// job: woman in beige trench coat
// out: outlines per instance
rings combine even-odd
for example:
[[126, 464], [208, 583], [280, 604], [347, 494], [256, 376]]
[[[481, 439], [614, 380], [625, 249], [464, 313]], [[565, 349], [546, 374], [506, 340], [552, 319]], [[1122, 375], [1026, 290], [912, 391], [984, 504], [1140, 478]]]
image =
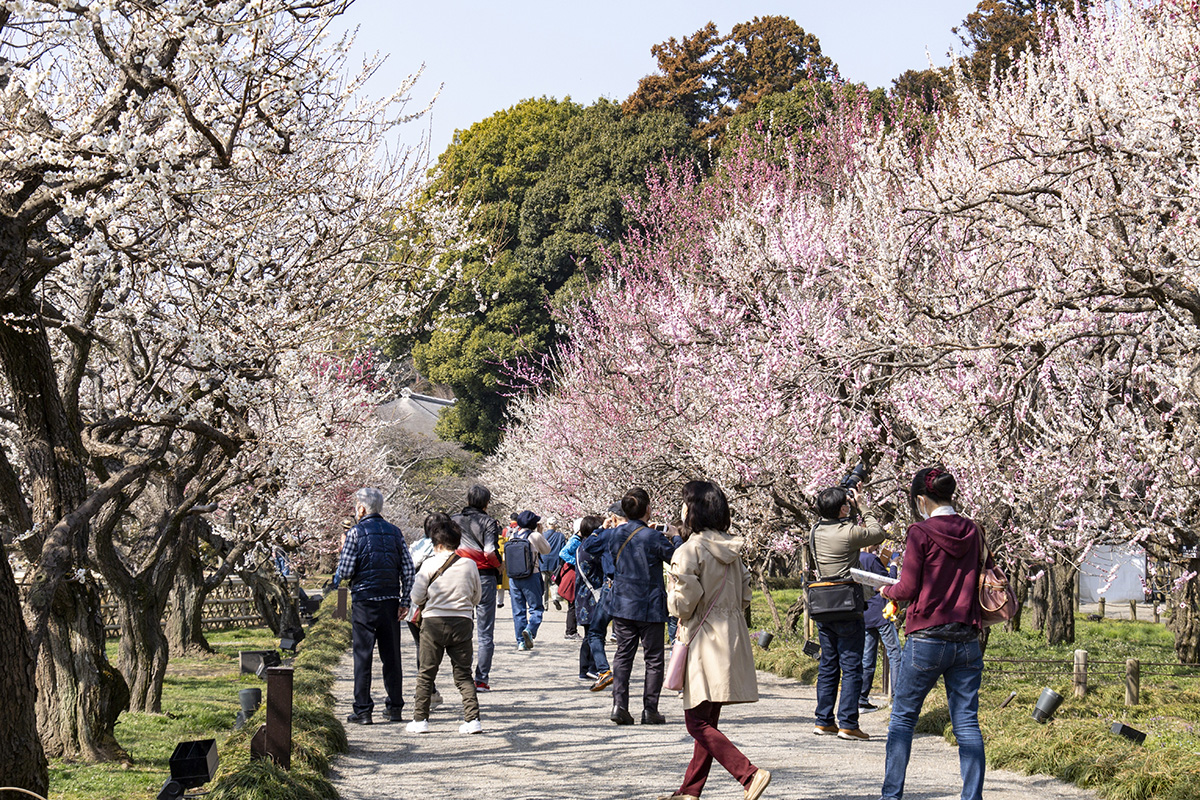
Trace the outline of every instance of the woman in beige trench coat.
[[758, 800], [770, 781], [770, 773], [753, 765], [717, 727], [721, 707], [726, 704], [758, 701], [756, 674], [744, 610], [751, 602], [750, 574], [740, 558], [744, 540], [730, 534], [730, 516], [727, 499], [721, 489], [711, 482], [691, 481], [683, 489], [683, 525], [691, 533], [672, 558], [667, 602], [671, 613], [679, 618], [679, 638], [689, 646], [683, 693], [686, 727], [696, 744], [681, 787], [665, 800], [687, 800], [700, 797], [714, 758], [744, 786], [746, 800]]

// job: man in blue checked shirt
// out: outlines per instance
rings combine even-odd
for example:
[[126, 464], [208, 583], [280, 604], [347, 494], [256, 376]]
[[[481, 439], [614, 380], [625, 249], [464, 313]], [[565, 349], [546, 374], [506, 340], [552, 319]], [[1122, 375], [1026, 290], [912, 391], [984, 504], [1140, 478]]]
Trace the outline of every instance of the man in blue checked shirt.
[[355, 517], [358, 523], [348, 530], [333, 579], [335, 589], [343, 579], [349, 581], [353, 600], [351, 613], [354, 668], [354, 690], [353, 713], [346, 718], [349, 723], [372, 724], [373, 701], [371, 695], [372, 651], [377, 641], [387, 697], [385, 720], [400, 721], [403, 702], [401, 654], [401, 624], [408, 614], [415, 571], [411, 556], [400, 529], [382, 518], [383, 494], [376, 488], [362, 488], [355, 495]]

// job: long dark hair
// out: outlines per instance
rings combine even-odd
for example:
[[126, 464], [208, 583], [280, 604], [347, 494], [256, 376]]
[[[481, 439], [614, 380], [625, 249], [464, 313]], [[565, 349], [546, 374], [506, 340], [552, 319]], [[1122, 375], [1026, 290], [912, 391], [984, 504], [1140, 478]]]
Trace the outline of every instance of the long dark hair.
[[682, 495], [687, 511], [683, 523], [686, 529], [691, 532], [706, 530], [728, 531], [732, 523], [727, 499], [723, 491], [714, 483], [706, 481], [689, 481], [683, 488]]

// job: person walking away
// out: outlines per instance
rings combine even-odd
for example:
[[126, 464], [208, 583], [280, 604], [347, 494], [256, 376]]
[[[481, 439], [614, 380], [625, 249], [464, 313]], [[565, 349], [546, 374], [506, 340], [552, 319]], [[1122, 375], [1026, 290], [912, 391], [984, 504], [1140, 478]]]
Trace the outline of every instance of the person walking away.
[[464, 719], [458, 730], [462, 735], [482, 732], [477, 695], [471, 672], [473, 627], [472, 613], [481, 601], [482, 587], [476, 562], [455, 552], [461, 543], [461, 529], [447, 514], [437, 513], [426, 517], [425, 529], [434, 546], [434, 552], [423, 564], [415, 578], [412, 594], [412, 602], [421, 609], [419, 663], [413, 719], [407, 726], [408, 732], [421, 734], [429, 732], [428, 722], [436, 676], [444, 655], [449, 654], [454, 681], [462, 696]]
[[542, 576], [539, 569], [539, 557], [550, 551], [550, 546], [538, 528], [540, 517], [532, 511], [525, 510], [518, 515], [518, 529], [510, 535], [505, 546], [505, 570], [509, 577], [511, 605], [518, 651], [525, 652], [534, 649], [534, 642], [544, 615]]
[[[861, 691], [859, 701], [859, 711], [878, 709], [877, 705], [871, 702], [869, 695], [873, 682], [878, 658], [879, 644], [883, 644], [889, 668], [889, 686], [893, 692], [898, 679], [901, 650], [896, 625], [884, 616], [884, 607], [888, 601], [876, 592], [867, 601], [867, 607], [864, 613], [865, 637]], [[859, 553], [859, 568], [865, 571], [884, 576], [894, 572], [890, 567], [891, 552], [879, 545], [868, 548]]]
[[486, 487], [476, 484], [467, 493], [467, 506], [452, 519], [461, 529], [460, 555], [472, 560], [477, 565], [481, 584], [481, 599], [476, 610], [476, 632], [478, 648], [474, 679], [477, 690], [488, 691], [494, 650], [494, 628], [497, 603], [497, 588], [501, 575], [501, 562], [499, 554], [500, 525], [486, 513], [492, 495]]
[[[817, 623], [821, 651], [819, 664], [814, 732], [819, 735], [835, 735], [848, 741], [864, 741], [870, 738], [859, 726], [859, 702], [861, 690], [865, 629], [862, 612], [858, 611], [853, 620]], [[854, 489], [834, 487], [823, 490], [818, 496], [816, 506], [822, 519], [814, 526], [810, 542], [816, 575], [820, 581], [849, 579], [849, 569], [859, 564], [858, 554], [861, 548], [880, 543], [885, 539], [885, 532], [874, 515], [868, 510], [862, 513], [863, 525], [855, 524], [855, 518], [859, 511], [859, 493]], [[842, 686], [839, 699], [839, 680]], [[837, 722], [835, 726], [835, 703]]]
[[[540, 569], [544, 588], [543, 599], [543, 604], [553, 601], [556, 610], [561, 610], [561, 601], [556, 589], [555, 577], [562, 563], [559, 553], [566, 543], [566, 538], [563, 533], [557, 530], [558, 525], [556, 517], [549, 517], [546, 522], [543, 536], [549, 544], [551, 549], [549, 553], [540, 556]], [[568, 632], [576, 628], [573, 622], [569, 617], [568, 622]]]
[[581, 638], [579, 656], [579, 681], [594, 681], [591, 691], [600, 691], [612, 684], [612, 675], [605, 651], [605, 636], [609, 620], [598, 603], [598, 594], [605, 578], [599, 559], [586, 571], [581, 562], [588, 555], [583, 543], [595, 540], [594, 533], [603, 523], [603, 517], [589, 515], [579, 520], [574, 534], [562, 551], [564, 560], [575, 565], [574, 575], [575, 585], [574, 604], [579, 608], [581, 594], [586, 592], [586, 600], [582, 608], [584, 633]]
[[[953, 476], [942, 467], [924, 468], [915, 474], [910, 491], [910, 507], [917, 522], [908, 528], [903, 567], [897, 584], [879, 590], [886, 599], [909, 603], [906, 618], [906, 639], [901, 658], [901, 679], [894, 690], [886, 750], [882, 800], [902, 799], [914, 728], [927, 695], [941, 677], [945, 684], [951, 721], [958, 744], [963, 800], [981, 800], [985, 769], [985, 749], [978, 722], [978, 707], [983, 661], [979, 637], [982, 630], [982, 612], [978, 598], [979, 574], [983, 542], [981, 532], [975, 522], [958, 514], [952, 503], [957, 484]], [[985, 567], [994, 567], [990, 554]]]
[[412, 558], [400, 529], [382, 518], [383, 494], [376, 488], [364, 487], [354, 494], [356, 524], [347, 531], [332, 584], [336, 589], [343, 580], [349, 581], [353, 600], [351, 611], [354, 676], [354, 697], [352, 711], [346, 721], [356, 724], [372, 724], [374, 703], [371, 696], [373, 650], [378, 646], [386, 695], [385, 720], [400, 721], [404, 702], [401, 655], [402, 634], [400, 624], [407, 616], [414, 577]]
[[720, 710], [727, 704], [757, 702], [758, 694], [755, 666], [745, 615], [752, 599], [751, 576], [741, 558], [745, 540], [730, 533], [731, 521], [726, 495], [715, 483], [695, 480], [684, 485], [682, 518], [688, 538], [675, 550], [670, 566], [668, 608], [679, 620], [679, 636], [689, 647], [682, 695], [686, 728], [695, 741], [693, 755], [679, 790], [662, 800], [694, 800], [702, 795], [714, 758], [743, 786], [745, 800], [758, 800], [770, 782], [771, 772], [757, 767], [718, 729]]
[[634, 720], [628, 711], [630, 678], [635, 654], [640, 643], [645, 663], [641, 724], [665, 724], [665, 719], [658, 707], [665, 666], [664, 639], [667, 614], [663, 564], [668, 563], [680, 541], [668, 539], [662, 532], [649, 527], [645, 522], [650, 510], [650, 498], [643, 488], [633, 488], [622, 498], [621, 505], [628, 522], [600, 533], [597, 546], [612, 555], [614, 574], [607, 601], [617, 645], [612, 664], [613, 708], [609, 718], [618, 725], [633, 724]]

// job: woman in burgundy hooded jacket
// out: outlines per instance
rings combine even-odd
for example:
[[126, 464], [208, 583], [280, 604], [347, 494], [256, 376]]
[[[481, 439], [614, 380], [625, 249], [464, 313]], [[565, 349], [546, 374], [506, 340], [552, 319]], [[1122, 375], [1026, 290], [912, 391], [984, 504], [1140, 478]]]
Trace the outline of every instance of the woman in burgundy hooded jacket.
[[915, 517], [921, 521], [909, 527], [903, 565], [898, 584], [881, 588], [880, 594], [889, 599], [909, 603], [906, 618], [906, 640], [893, 699], [887, 742], [882, 800], [901, 800], [914, 728], [926, 697], [940, 677], [944, 678], [952, 724], [958, 744], [962, 782], [962, 800], [981, 800], [985, 766], [984, 746], [978, 723], [978, 703], [983, 664], [979, 635], [982, 629], [978, 589], [982, 535], [975, 523], [957, 513], [952, 503], [957, 481], [943, 467], [921, 469], [914, 477], [909, 497]]

